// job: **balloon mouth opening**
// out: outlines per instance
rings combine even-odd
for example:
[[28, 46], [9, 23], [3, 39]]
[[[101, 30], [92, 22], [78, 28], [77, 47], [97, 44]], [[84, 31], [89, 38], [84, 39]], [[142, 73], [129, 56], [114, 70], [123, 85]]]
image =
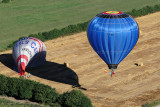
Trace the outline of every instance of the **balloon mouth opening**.
[[26, 67], [24, 63], [22, 62], [19, 67], [19, 74], [20, 76], [25, 75], [25, 69]]
[[118, 65], [119, 64], [108, 64], [108, 66], [110, 70], [113, 70], [117, 69]]
[[103, 14], [112, 15], [119, 15], [124, 13], [120, 11], [106, 11], [104, 12], [103, 13]]

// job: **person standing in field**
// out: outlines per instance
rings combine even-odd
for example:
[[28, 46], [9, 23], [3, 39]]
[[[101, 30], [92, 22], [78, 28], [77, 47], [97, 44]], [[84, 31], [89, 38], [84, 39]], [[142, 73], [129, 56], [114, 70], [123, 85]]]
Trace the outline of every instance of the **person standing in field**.
[[115, 75], [114, 71], [112, 71], [110, 72], [105, 69], [104, 72], [104, 73], [108, 73], [107, 72], [111, 75], [111, 78], [114, 73]]
[[28, 75], [28, 78], [30, 78], [30, 72]]

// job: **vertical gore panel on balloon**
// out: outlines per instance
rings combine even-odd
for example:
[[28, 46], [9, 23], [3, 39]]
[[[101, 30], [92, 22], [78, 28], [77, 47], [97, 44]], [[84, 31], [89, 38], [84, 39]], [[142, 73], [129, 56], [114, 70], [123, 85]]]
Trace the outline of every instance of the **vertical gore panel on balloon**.
[[112, 36], [108, 35], [108, 41], [109, 51], [110, 55], [109, 56], [111, 60], [111, 63], [114, 64], [114, 36]]
[[[94, 41], [95, 35], [95, 31], [96, 29], [95, 22], [96, 24], [99, 18], [97, 17], [95, 17], [93, 21], [89, 24], [88, 32], [86, 33], [90, 34], [88, 36], [89, 41], [91, 45], [94, 50], [97, 50], [97, 48], [94, 42], [95, 40]], [[91, 37], [91, 35], [92, 35], [92, 36]]]
[[116, 32], [115, 35], [115, 44], [114, 51], [114, 55], [115, 59], [114, 57], [114, 63], [117, 64], [119, 59], [122, 52], [121, 47], [121, 45], [125, 45], [123, 44], [122, 43], [123, 40], [122, 39], [121, 32]]
[[102, 36], [102, 44], [105, 55], [107, 59], [105, 59], [105, 60], [107, 64], [111, 64], [111, 60], [109, 50], [108, 42], [108, 38], [107, 33], [102, 34], [107, 36]]
[[127, 40], [127, 32], [121, 32], [121, 34], [119, 36], [122, 38], [119, 40], [122, 40], [118, 42], [120, 42], [120, 46], [119, 50], [120, 52], [117, 63], [118, 65], [120, 62], [120, 60], [123, 55], [125, 48], [125, 47]]
[[[132, 27], [131, 26], [133, 25], [128, 21], [128, 18], [125, 19], [127, 23], [125, 23], [125, 25], [127, 29], [126, 29], [126, 31], [123, 32], [127, 32], [127, 41], [126, 41], [126, 45], [123, 51], [124, 51], [122, 56], [121, 56], [120, 61], [122, 61], [128, 54], [130, 52], [130, 47], [132, 43], [132, 37], [134, 37], [132, 36]], [[128, 22], [127, 21], [128, 21]]]
[[114, 65], [114, 48], [115, 44], [114, 46], [115, 39], [115, 35], [114, 37], [115, 28], [114, 30], [115, 25], [116, 24], [113, 23], [109, 24], [109, 28], [107, 36], [108, 36], [108, 42], [110, 55], [112, 65], [113, 63]]
[[100, 32], [96, 32], [96, 37], [97, 37], [96, 41], [97, 39], [97, 45], [98, 49], [97, 54], [104, 60], [106, 60], [103, 48], [102, 43], [102, 33]]

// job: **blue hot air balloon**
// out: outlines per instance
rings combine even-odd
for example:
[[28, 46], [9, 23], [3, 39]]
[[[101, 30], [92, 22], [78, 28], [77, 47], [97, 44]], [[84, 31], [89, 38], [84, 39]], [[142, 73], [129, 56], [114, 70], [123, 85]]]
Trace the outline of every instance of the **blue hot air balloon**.
[[119, 11], [107, 11], [97, 15], [89, 22], [87, 33], [88, 39], [91, 45], [97, 54], [101, 57], [111, 70], [117, 69], [118, 64], [128, 55], [135, 45], [136, 44], [139, 37], [139, 29], [138, 25], [134, 19], [129, 15]]

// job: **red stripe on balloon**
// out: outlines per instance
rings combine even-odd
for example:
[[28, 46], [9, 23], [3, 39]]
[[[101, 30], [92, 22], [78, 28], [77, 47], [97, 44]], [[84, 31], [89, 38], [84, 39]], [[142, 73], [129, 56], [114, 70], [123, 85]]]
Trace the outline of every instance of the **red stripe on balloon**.
[[43, 51], [43, 42], [42, 41], [38, 39], [41, 43], [42, 44], [41, 51]]
[[41, 42], [42, 48], [41, 46], [41, 51], [43, 51], [43, 42], [39, 39], [35, 38], [38, 40], [39, 40], [40, 44]]
[[23, 58], [27, 61], [25, 62], [28, 62], [28, 57], [25, 55], [20, 55], [17, 59], [17, 66], [19, 61], [22, 57]]

